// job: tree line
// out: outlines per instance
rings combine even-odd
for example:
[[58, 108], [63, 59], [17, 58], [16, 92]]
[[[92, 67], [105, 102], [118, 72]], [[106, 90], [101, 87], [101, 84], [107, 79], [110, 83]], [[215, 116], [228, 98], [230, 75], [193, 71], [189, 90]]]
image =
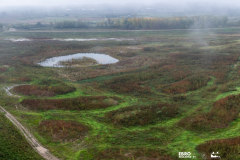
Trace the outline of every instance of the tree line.
[[54, 25], [55, 28], [62, 28], [60, 29], [67, 28], [88, 28], [90, 27], [90, 23], [89, 22], [75, 21], [66, 20], [64, 21], [55, 22]]
[[[119, 29], [135, 30], [142, 29], [177, 29], [187, 29], [210, 28], [217, 28], [221, 27], [226, 26], [228, 20], [228, 16], [214, 16], [206, 15], [204, 16], [179, 17], [167, 17], [159, 18], [161, 17], [147, 18], [109, 18], [99, 22], [95, 23], [96, 22], [91, 22], [77, 21], [69, 20], [59, 21], [54, 23], [52, 22], [49, 24], [41, 24], [39, 21], [37, 24], [19, 23], [10, 25], [14, 28], [23, 29], [28, 29], [38, 27], [36, 28], [43, 27], [52, 27], [60, 29], [71, 28], [100, 28], [109, 29], [107, 28], [114, 29], [112, 28]], [[0, 30], [2, 29], [0, 24]]]
[[220, 27], [225, 26], [228, 20], [228, 16], [192, 16], [190, 17], [167, 17], [161, 18], [157, 17], [151, 18], [125, 18], [121, 19], [113, 18], [112, 19], [108, 18], [107, 20], [103, 21], [97, 23], [97, 26], [103, 28], [107, 28], [128, 29], [178, 29], [189, 29], [194, 28], [192, 29], [199, 28], [216, 28]]

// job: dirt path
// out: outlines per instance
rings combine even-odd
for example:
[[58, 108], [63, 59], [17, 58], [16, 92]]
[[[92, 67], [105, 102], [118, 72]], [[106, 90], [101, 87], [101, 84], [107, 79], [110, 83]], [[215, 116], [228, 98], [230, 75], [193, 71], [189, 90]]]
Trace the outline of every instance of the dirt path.
[[[48, 160], [59, 160], [59, 159], [52, 155], [47, 149], [42, 146], [41, 145], [37, 140], [25, 127], [21, 125], [21, 123], [17, 121], [15, 117], [8, 112], [1, 106], [0, 107], [0, 111], [4, 113], [5, 117], [9, 119], [23, 134], [25, 136], [29, 143], [33, 148], [35, 150], [45, 159]], [[15, 86], [12, 86], [10, 87], [3, 88], [9, 96], [15, 96], [10, 93], [9, 90]]]
[[19, 85], [15, 85], [11, 86], [7, 86], [2, 88], [7, 92], [5, 93], [9, 96], [19, 97], [21, 96], [15, 95], [14, 95], [9, 91], [16, 86], [17, 86]]

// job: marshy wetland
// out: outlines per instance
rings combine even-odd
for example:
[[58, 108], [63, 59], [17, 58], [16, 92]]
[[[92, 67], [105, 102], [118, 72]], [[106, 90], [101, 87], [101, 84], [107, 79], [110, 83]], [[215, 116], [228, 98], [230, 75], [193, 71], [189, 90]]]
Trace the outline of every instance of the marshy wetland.
[[[1, 96], [0, 104], [13, 115], [27, 128], [31, 131], [38, 141], [56, 157], [67, 160], [92, 159], [106, 160], [115, 159], [158, 159], [173, 160], [178, 159], [179, 152], [190, 152], [195, 154], [197, 159], [201, 159], [202, 152], [210, 156], [211, 152], [216, 150], [220, 152], [222, 159], [240, 158], [238, 154], [238, 143], [234, 142], [239, 140], [240, 120], [239, 116], [240, 110], [239, 103], [240, 95], [240, 55], [239, 51], [240, 45], [239, 28], [223, 28], [219, 29], [147, 31], [122, 31], [106, 32], [102, 31], [80, 32], [0, 32], [0, 68]], [[19, 141], [19, 147], [23, 146], [24, 155], [34, 159], [40, 159], [24, 139], [15, 139], [9, 136], [7, 141], [0, 138], [0, 150], [4, 146], [11, 146], [11, 142]], [[79, 65], [74, 67], [46, 67], [37, 64], [53, 57], [65, 57], [59, 60], [62, 65], [70, 66]], [[107, 39], [113, 37], [117, 39], [134, 39], [127, 41], [123, 40], [119, 41], [104, 40], [100, 41], [70, 41], [46, 40], [55, 38], [62, 39], [69, 39], [77, 39], [81, 36], [85, 39]], [[8, 132], [19, 134], [1, 115], [0, 122], [9, 126], [2, 126]], [[18, 41], [13, 42], [5, 39], [17, 39], [21, 37], [41, 38], [45, 40]], [[4, 150], [4, 154], [17, 156], [19, 155], [11, 150]], [[103, 57], [96, 58], [97, 54], [91, 57], [89, 53], [97, 53]], [[82, 54], [79, 58], [69, 56], [77, 53]], [[10, 94], [3, 89], [12, 85], [9, 89]], [[49, 66], [56, 63], [49, 60]], [[66, 62], [66, 56], [71, 57]], [[84, 56], [89, 58], [80, 58]]]
[[45, 67], [59, 67], [76, 66], [74, 67], [81, 66], [93, 65], [102, 64], [109, 64], [118, 62], [118, 60], [110, 56], [104, 54], [90, 53], [78, 53], [76, 54], [75, 54], [63, 56], [49, 58], [43, 61], [44, 62], [36, 63], [38, 64]]

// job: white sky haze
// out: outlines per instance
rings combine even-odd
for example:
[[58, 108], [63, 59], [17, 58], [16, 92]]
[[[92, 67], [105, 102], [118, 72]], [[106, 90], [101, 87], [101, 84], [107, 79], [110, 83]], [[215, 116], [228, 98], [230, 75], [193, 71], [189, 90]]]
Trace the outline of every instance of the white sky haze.
[[63, 5], [74, 5], [93, 4], [100, 4], [104, 3], [113, 4], [121, 4], [132, 3], [151, 4], [164, 2], [173, 4], [173, 5], [177, 3], [192, 3], [196, 2], [201, 3], [212, 3], [221, 4], [232, 5], [236, 5], [240, 4], [240, 1], [238, 0], [227, 0], [229, 1], [223, 0], [86, 0], [88, 1], [84, 0], [0, 0], [0, 6], [24, 6], [28, 5], [29, 6], [37, 6], [42, 5], [46, 6]]

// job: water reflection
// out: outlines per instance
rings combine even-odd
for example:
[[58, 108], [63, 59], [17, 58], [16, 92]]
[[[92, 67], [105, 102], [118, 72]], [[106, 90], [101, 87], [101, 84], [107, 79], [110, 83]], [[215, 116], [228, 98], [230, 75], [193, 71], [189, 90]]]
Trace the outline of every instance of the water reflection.
[[62, 56], [57, 57], [49, 58], [42, 62], [38, 63], [36, 64], [38, 64], [45, 67], [66, 67], [62, 65], [59, 65], [58, 61], [66, 61], [70, 60], [74, 58], [81, 58], [85, 56], [86, 57], [92, 58], [96, 60], [99, 64], [109, 64], [118, 62], [119, 60], [112, 57], [108, 55], [104, 54], [88, 53], [77, 53], [77, 54]]
[[115, 41], [133, 41], [134, 39], [120, 38], [105, 38], [95, 39], [97, 38], [91, 39], [65, 39], [55, 38], [51, 40], [65, 41], [112, 41], [110, 40]]

